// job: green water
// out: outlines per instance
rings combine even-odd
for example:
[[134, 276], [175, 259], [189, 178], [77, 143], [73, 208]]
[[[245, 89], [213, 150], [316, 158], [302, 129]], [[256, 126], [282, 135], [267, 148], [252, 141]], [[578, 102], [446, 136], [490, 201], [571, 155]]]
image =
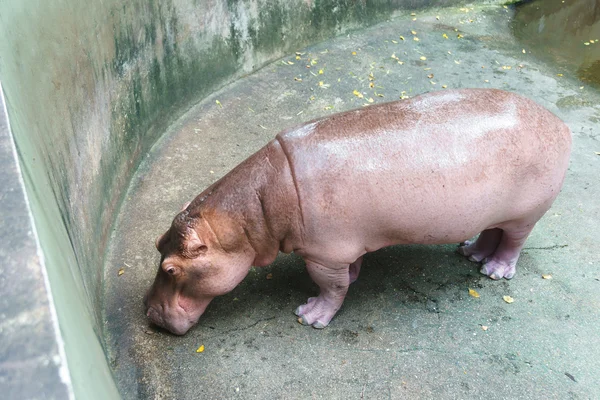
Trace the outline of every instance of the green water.
[[596, 0], [536, 0], [538, 1], [522, 2], [516, 5], [516, 12], [512, 27], [515, 37], [522, 42], [524, 50], [541, 58], [558, 64], [557, 74], [571, 74], [584, 82], [600, 87], [600, 2]]

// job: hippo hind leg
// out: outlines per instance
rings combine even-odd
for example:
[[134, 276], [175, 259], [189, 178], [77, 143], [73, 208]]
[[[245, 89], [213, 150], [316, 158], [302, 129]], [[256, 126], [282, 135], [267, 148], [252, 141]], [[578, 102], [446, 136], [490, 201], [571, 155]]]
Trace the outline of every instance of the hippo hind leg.
[[502, 228], [502, 235], [498, 246], [494, 252], [483, 260], [483, 264], [480, 272], [495, 280], [503, 278], [510, 279], [516, 274], [516, 265], [525, 242], [537, 221], [528, 223], [520, 221], [521, 222], [512, 222], [505, 224]]
[[460, 245], [456, 252], [465, 256], [471, 261], [476, 262], [480, 262], [495, 252], [501, 240], [502, 234], [502, 230], [498, 228], [484, 230], [475, 241], [466, 241], [460, 244]]

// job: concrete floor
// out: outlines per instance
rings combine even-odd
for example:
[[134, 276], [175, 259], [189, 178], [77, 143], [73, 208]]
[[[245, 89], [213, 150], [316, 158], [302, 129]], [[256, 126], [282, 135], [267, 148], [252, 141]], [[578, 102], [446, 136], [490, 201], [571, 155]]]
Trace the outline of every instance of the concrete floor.
[[[598, 242], [600, 235], [600, 144], [599, 137], [600, 103], [598, 93], [568, 76], [559, 67], [538, 62], [511, 37], [508, 25], [512, 11], [501, 8], [456, 9], [409, 15], [299, 51], [299, 61], [293, 54], [219, 91], [186, 114], [154, 148], [138, 172], [118, 220], [106, 269], [105, 324], [110, 361], [123, 395], [126, 399], [259, 398], [379, 399], [383, 398], [438, 399], [482, 398], [495, 399], [600, 399], [600, 282]], [[444, 88], [499, 87], [524, 94], [555, 112], [571, 127], [574, 139], [572, 162], [563, 192], [529, 238], [513, 280], [493, 281], [478, 273], [478, 266], [454, 253], [455, 246], [395, 246], [367, 255], [358, 281], [352, 285], [343, 307], [326, 330], [317, 330], [297, 324], [294, 309], [317, 292], [298, 257], [281, 255], [269, 268], [253, 269], [243, 283], [228, 295], [214, 299], [196, 327], [180, 338], [148, 325], [141, 298], [154, 279], [159, 259], [153, 240], [167, 229], [178, 208], [267, 142], [282, 129], [319, 116], [376, 103]], [[511, 305], [502, 300], [506, 294], [516, 299]], [[475, 289], [481, 297], [470, 297], [468, 289]], [[203, 354], [195, 351], [200, 345], [206, 346]], [[362, 99], [353, 94], [354, 89], [364, 94]]]

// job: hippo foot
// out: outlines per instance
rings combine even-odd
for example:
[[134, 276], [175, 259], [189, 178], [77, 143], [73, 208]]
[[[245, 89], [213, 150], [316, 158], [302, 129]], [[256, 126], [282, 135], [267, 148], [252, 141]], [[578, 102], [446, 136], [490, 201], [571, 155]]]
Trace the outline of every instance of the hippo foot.
[[509, 263], [496, 260], [492, 259], [485, 259], [480, 272], [483, 274], [488, 276], [492, 279], [497, 280], [504, 278], [509, 279], [513, 278], [516, 272], [516, 268], [515, 263]]
[[502, 234], [502, 230], [496, 228], [492, 229], [484, 230], [475, 241], [466, 241], [460, 244], [459, 248], [457, 250], [458, 253], [466, 257], [473, 262], [480, 262], [494, 253], [499, 245]]
[[480, 262], [489, 255], [477, 250], [475, 247], [475, 242], [471, 241], [466, 241], [461, 243], [457, 250], [458, 253], [468, 258], [469, 261], [476, 262]]
[[319, 329], [325, 328], [329, 323], [339, 308], [331, 304], [325, 299], [321, 296], [317, 297], [313, 297], [309, 298], [306, 304], [300, 306], [295, 310], [295, 314], [299, 317], [298, 322], [304, 325], [310, 325], [314, 328]]

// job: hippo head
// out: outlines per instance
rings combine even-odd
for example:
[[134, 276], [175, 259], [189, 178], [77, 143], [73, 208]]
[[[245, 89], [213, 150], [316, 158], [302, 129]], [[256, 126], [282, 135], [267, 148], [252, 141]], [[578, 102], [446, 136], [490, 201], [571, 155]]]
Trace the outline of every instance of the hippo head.
[[242, 227], [231, 218], [212, 212], [194, 213], [193, 217], [188, 209], [184, 209], [175, 218], [170, 229], [156, 240], [156, 247], [161, 254], [160, 265], [154, 282], [144, 299], [147, 315], [151, 321], [177, 335], [183, 335], [197, 322], [212, 299], [216, 296], [228, 293], [240, 283], [247, 274], [252, 264], [255, 253], [249, 243]]

